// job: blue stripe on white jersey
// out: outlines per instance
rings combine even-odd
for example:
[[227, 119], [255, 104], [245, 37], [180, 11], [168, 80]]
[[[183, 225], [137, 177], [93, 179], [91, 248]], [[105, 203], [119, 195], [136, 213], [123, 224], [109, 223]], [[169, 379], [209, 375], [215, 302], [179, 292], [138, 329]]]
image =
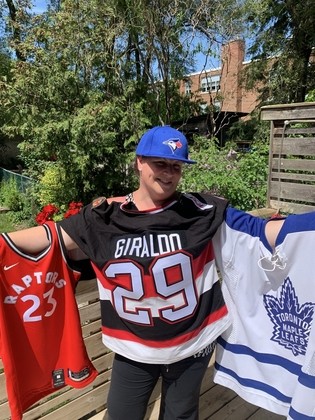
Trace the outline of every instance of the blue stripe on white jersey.
[[249, 389], [258, 390], [262, 391], [270, 396], [275, 398], [279, 401], [289, 404], [291, 402], [291, 398], [278, 391], [276, 388], [269, 385], [264, 382], [255, 380], [249, 378], [241, 377], [233, 370], [226, 368], [215, 362], [215, 369], [221, 372], [221, 374], [226, 374], [236, 380], [238, 384]]
[[237, 209], [229, 207], [227, 209], [225, 221], [227, 225], [235, 231], [238, 231], [249, 235], [253, 237], [258, 237], [266, 247], [267, 249], [271, 249], [264, 233], [267, 220], [255, 217], [247, 213]]
[[224, 349], [232, 353], [236, 354], [249, 356], [254, 359], [259, 363], [280, 366], [286, 370], [297, 376], [301, 375], [301, 366], [288, 359], [274, 354], [266, 353], [262, 353], [255, 351], [249, 347], [244, 345], [235, 344], [231, 344], [226, 341], [221, 337], [217, 338], [217, 343], [221, 345]]

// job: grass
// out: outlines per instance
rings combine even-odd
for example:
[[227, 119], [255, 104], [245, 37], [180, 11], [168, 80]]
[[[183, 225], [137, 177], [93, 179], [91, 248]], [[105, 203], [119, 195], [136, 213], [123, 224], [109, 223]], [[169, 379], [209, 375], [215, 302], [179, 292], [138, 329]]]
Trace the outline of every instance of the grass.
[[24, 224], [15, 224], [11, 221], [8, 213], [2, 212], [4, 213], [0, 213], [0, 233], [7, 232], [15, 231], [21, 229], [28, 227]]

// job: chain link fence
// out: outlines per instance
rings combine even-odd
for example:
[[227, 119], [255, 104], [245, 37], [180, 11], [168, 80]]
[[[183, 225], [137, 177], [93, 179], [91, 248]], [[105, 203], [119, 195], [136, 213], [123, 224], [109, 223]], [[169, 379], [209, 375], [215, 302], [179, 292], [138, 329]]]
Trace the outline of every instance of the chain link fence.
[[0, 183], [10, 181], [14, 181], [20, 193], [26, 193], [27, 189], [32, 186], [34, 181], [31, 178], [9, 170], [3, 169], [5, 168], [0, 168]]

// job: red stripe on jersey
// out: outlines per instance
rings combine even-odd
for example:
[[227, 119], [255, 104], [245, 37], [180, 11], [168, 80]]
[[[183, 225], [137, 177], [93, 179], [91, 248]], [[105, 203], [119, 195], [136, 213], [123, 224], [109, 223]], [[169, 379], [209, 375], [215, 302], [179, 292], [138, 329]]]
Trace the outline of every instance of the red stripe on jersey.
[[203, 272], [207, 264], [215, 259], [213, 246], [212, 241], [208, 242], [206, 248], [202, 251], [198, 257], [194, 258], [193, 266], [194, 276], [195, 279], [202, 275]]
[[124, 331], [115, 329], [109, 328], [102, 326], [102, 333], [105, 335], [115, 338], [115, 339], [126, 340], [139, 343], [144, 344], [150, 347], [163, 348], [171, 347], [173, 346], [182, 344], [198, 336], [201, 331], [208, 326], [212, 324], [226, 316], [228, 312], [226, 305], [224, 305], [218, 310], [210, 314], [199, 327], [194, 330], [190, 332], [168, 340], [159, 341], [153, 340], [144, 340], [129, 332]]

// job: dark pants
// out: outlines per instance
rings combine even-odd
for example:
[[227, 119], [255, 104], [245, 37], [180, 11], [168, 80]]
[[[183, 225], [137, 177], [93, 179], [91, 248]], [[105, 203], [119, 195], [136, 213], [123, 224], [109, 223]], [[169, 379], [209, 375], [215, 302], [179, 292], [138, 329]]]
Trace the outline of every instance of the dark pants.
[[201, 384], [213, 351], [213, 346], [209, 346], [204, 351], [197, 355], [169, 365], [158, 365], [141, 363], [116, 355], [114, 360], [111, 378], [111, 383], [108, 397], [107, 406], [108, 413], [106, 419], [111, 420], [143, 420], [146, 412], [149, 399], [154, 388], [160, 376], [162, 377], [162, 384], [160, 410], [159, 420], [178, 420], [182, 419], [193, 420], [198, 420], [198, 415], [199, 397]]

